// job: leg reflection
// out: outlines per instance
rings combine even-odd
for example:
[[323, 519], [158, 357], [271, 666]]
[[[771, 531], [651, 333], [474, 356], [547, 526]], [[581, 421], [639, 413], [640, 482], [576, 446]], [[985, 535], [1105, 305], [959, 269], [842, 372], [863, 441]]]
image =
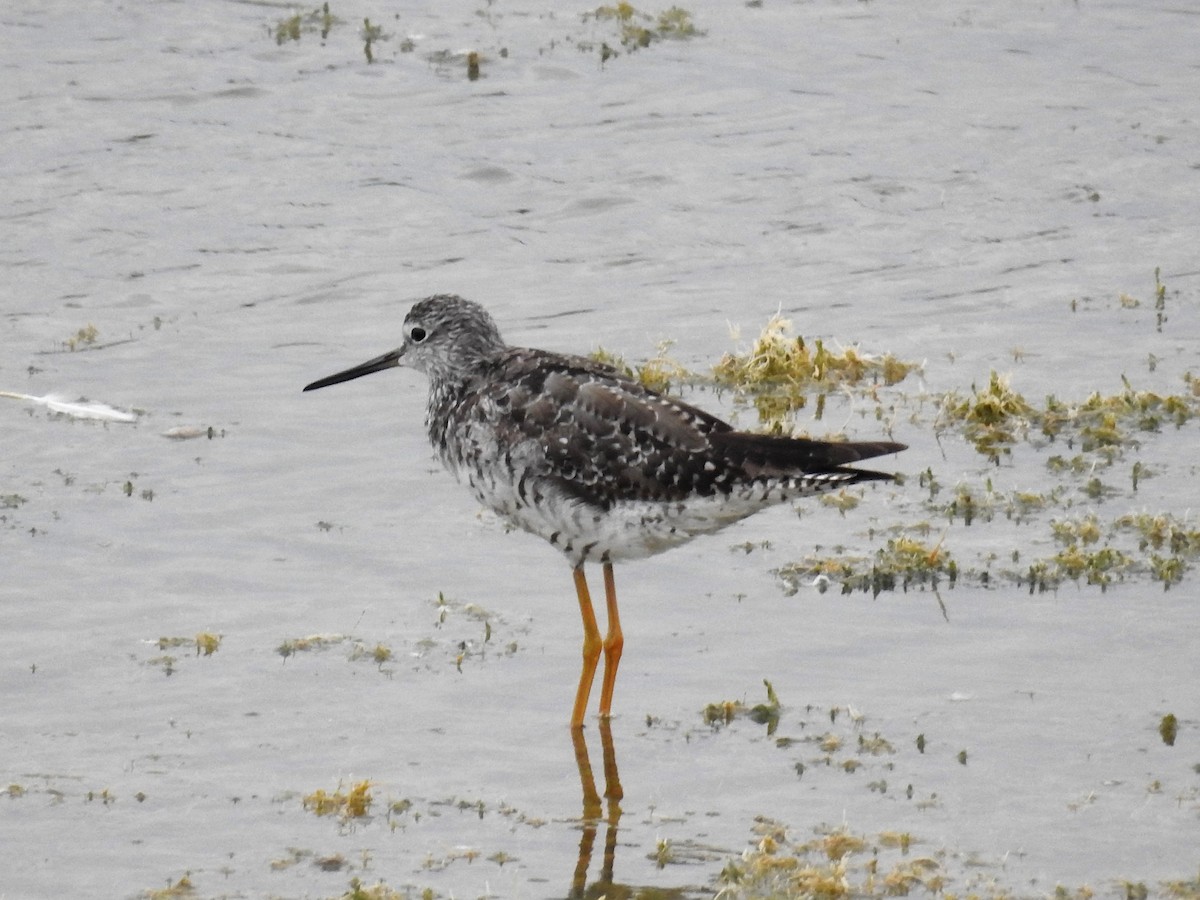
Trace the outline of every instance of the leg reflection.
[[[605, 791], [603, 805], [597, 789], [582, 728], [571, 729], [583, 796], [582, 829], [578, 858], [570, 893], [572, 899], [606, 895], [610, 897], [622, 895], [620, 891], [614, 892], [613, 875], [619, 821], [622, 813], [620, 803], [623, 796], [609, 722], [605, 717], [599, 723], [602, 748]], [[599, 879], [588, 885], [587, 876], [598, 827], [601, 821], [606, 822], [606, 835], [603, 861]]]

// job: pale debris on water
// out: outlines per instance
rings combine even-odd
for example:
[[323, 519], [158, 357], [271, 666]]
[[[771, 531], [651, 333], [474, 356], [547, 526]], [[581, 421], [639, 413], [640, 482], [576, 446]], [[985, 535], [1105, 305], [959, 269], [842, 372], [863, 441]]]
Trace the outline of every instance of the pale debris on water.
[[69, 401], [55, 395], [49, 394], [41, 397], [14, 392], [0, 391], [0, 397], [25, 401], [45, 406], [48, 410], [75, 418], [126, 423], [131, 423], [137, 420], [136, 414], [120, 410], [103, 403], [84, 400]]
[[197, 426], [177, 426], [161, 433], [162, 436], [174, 440], [186, 440], [204, 437], [213, 438], [213, 428], [210, 426], [205, 427]]

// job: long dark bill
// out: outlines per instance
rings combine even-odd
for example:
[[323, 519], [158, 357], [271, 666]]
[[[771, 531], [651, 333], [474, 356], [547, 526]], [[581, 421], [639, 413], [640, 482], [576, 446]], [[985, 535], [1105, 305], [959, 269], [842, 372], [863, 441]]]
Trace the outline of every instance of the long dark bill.
[[397, 349], [341, 372], [320, 379], [309, 384], [303, 388], [305, 392], [351, 380], [389, 368], [399, 365], [401, 351]]

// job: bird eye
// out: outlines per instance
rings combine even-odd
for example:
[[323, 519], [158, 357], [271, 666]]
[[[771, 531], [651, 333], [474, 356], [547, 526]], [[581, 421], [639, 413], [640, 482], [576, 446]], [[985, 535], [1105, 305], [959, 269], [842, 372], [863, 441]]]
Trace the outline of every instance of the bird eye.
[[427, 334], [426, 329], [416, 326], [410, 330], [410, 337], [413, 342], [418, 343], [422, 342], [426, 338]]

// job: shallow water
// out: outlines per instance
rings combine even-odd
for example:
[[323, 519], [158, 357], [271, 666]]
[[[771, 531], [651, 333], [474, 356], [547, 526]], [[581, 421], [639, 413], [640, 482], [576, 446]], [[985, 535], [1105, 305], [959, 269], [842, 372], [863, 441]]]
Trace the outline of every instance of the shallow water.
[[[1196, 526], [1195, 424], [1144, 433], [1102, 477], [1113, 492], [1098, 499], [1048, 473], [1045, 459], [1065, 448], [1030, 442], [994, 467], [954, 433], [934, 435], [938, 398], [1004, 371], [1031, 402], [1135, 389], [1184, 393], [1183, 373], [1199, 370], [1195, 13], [1141, 4], [687, 4], [705, 35], [599, 60], [616, 26], [534, 4], [340, 5], [331, 35], [277, 45], [270, 33], [290, 6], [201, 0], [185, 4], [46, 3], [0, 14], [2, 391], [95, 400], [140, 413], [136, 425], [71, 420], [18, 400], [0, 399], [0, 675], [4, 706], [0, 741], [0, 897], [133, 896], [189, 876], [200, 896], [341, 896], [353, 878], [452, 896], [548, 897], [604, 885], [606, 823], [586, 801], [567, 724], [581, 635], [566, 565], [532, 537], [504, 534], [434, 462], [421, 430], [425, 383], [406, 370], [302, 396], [302, 384], [391, 348], [413, 298], [453, 290], [489, 304], [509, 341], [585, 353], [600, 344], [638, 361], [665, 338], [682, 364], [703, 371], [782, 308], [802, 334], [927, 364], [879, 400], [833, 397], [821, 422], [802, 414], [800, 428], [902, 439], [906, 485], [874, 488], [845, 516], [817, 504], [769, 512], [724, 533], [617, 572], [627, 642], [610, 738], [623, 792], [608, 881], [712, 894], [720, 870], [754, 840], [755, 817], [774, 817], [800, 836], [841, 823], [857, 834], [908, 831], [958, 891], [993, 883], [1020, 895], [1088, 884], [1106, 896], [1198, 872], [1200, 660], [1194, 573], [1168, 591], [1147, 577], [1035, 595], [1007, 580], [878, 595], [785, 589], [773, 570], [819, 551], [871, 555], [893, 528], [927, 523], [964, 568], [1015, 568], [1056, 549], [1047, 522], [1064, 516], [1169, 513]], [[936, 511], [959, 485], [981, 494], [989, 479], [997, 492], [1067, 490], [1067, 502], [1026, 520], [950, 521]], [[702, 721], [706, 703], [765, 700], [765, 678], [784, 704], [775, 733], [744, 718], [719, 729]], [[343, 822], [304, 810], [304, 796], [371, 781], [371, 816]], [[223, 636], [213, 656], [156, 642], [203, 631]], [[367, 66], [357, 23], [367, 16], [390, 32]], [[603, 791], [603, 736], [593, 721], [586, 732], [592, 770]], [[342, 640], [284, 658], [283, 642], [323, 633]], [[756, 425], [726, 398], [699, 391], [690, 399]], [[483, 53], [482, 79], [466, 80], [465, 49]], [[934, 502], [915, 476], [930, 468], [945, 490]], [[1174, 747], [1157, 733], [1164, 713], [1181, 721]], [[878, 733], [894, 750], [872, 756], [856, 744]], [[1154, 311], [1155, 268], [1165, 286], [1165, 322]], [[831, 752], [805, 739], [829, 733], [845, 743]], [[1151, 470], [1134, 491], [1127, 473], [1135, 460]], [[365, 657], [379, 643], [394, 653], [382, 666]]]

